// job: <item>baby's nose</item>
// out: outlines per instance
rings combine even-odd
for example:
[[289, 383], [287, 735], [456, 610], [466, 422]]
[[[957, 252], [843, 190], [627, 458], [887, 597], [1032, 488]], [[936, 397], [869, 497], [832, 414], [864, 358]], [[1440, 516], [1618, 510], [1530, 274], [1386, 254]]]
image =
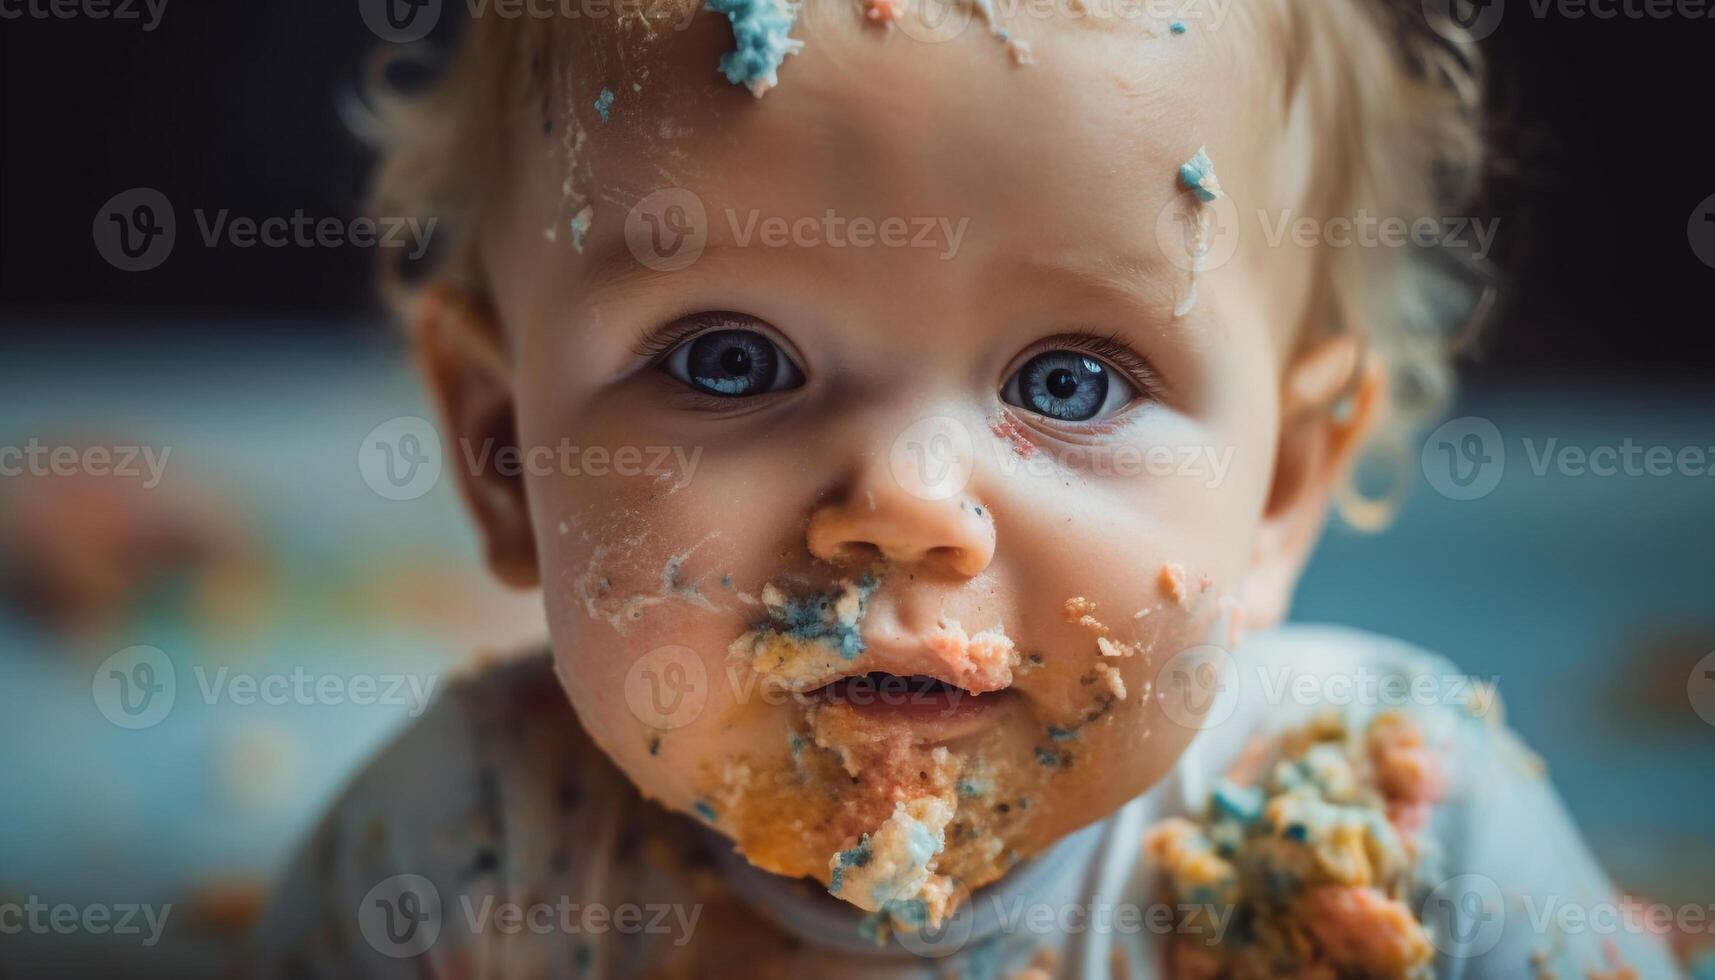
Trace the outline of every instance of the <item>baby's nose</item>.
[[992, 513], [963, 493], [944, 500], [928, 500], [912, 495], [884, 474], [857, 481], [837, 503], [822, 506], [813, 513], [807, 531], [808, 548], [815, 557], [833, 562], [865, 562], [881, 558], [889, 562], [930, 566], [962, 577], [973, 577], [985, 570], [993, 559], [996, 537]]

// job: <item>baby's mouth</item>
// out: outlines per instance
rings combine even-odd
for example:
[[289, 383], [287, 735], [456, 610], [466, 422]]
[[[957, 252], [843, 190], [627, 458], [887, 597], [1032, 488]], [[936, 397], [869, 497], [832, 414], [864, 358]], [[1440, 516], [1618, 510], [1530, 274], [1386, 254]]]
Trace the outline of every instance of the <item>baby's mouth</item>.
[[986, 726], [994, 714], [1010, 706], [1016, 697], [1011, 689], [982, 693], [969, 690], [942, 678], [923, 674], [902, 675], [883, 671], [873, 671], [840, 678], [807, 693], [804, 698], [815, 705], [844, 712], [855, 725], [890, 727], [903, 726], [915, 734], [937, 740], [962, 736]]

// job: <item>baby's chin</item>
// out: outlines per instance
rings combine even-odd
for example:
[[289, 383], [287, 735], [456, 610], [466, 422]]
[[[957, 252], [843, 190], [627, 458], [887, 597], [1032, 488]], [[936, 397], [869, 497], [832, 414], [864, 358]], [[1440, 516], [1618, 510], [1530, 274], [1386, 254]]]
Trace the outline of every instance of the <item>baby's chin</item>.
[[1054, 784], [1067, 778], [1083, 750], [1074, 731], [1045, 730], [1015, 691], [976, 696], [944, 716], [934, 703], [875, 705], [830, 698], [774, 707], [789, 717], [781, 751], [747, 756], [708, 774], [707, 794], [714, 821], [752, 864], [776, 874], [818, 879], [837, 897], [883, 918], [891, 928], [907, 930], [934, 924], [957, 906], [958, 896], [998, 880], [1017, 863], [1100, 814], [1074, 811]]

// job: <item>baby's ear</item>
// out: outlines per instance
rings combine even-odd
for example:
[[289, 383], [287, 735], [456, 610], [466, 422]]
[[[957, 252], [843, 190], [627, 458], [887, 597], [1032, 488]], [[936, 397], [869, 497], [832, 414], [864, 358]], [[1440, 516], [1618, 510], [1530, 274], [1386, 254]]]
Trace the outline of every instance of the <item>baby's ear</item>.
[[1299, 576], [1322, 532], [1336, 488], [1341, 485], [1379, 414], [1386, 388], [1386, 375], [1380, 363], [1364, 356], [1359, 342], [1348, 335], [1324, 340], [1297, 356], [1287, 368], [1282, 389], [1281, 428], [1272, 483], [1252, 555], [1245, 595], [1248, 625], [1256, 629], [1275, 625], [1286, 617]]
[[522, 589], [538, 585], [539, 572], [521, 468], [498, 461], [517, 461], [516, 398], [506, 336], [490, 304], [462, 289], [442, 284], [425, 289], [413, 314], [411, 326], [419, 363], [440, 413], [447, 458], [482, 537], [489, 567], [505, 583]]

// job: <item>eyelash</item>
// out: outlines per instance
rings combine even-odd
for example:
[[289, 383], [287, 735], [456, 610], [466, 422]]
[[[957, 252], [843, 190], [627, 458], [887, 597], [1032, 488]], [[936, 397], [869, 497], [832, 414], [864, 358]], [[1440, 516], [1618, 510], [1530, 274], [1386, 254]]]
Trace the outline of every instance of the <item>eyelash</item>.
[[1106, 362], [1123, 373], [1142, 398], [1152, 401], [1161, 400], [1165, 393], [1165, 386], [1158, 372], [1147, 360], [1113, 334], [1069, 333], [1046, 338], [1033, 344], [1015, 359], [1006, 376], [1009, 380], [1021, 367], [1040, 354], [1057, 350], [1072, 350], [1091, 355]]
[[659, 328], [645, 332], [629, 348], [637, 358], [650, 366], [655, 366], [682, 344], [688, 342], [703, 333], [721, 329], [739, 329], [752, 330], [767, 335], [765, 331], [757, 330], [757, 320], [727, 311], [694, 315], [676, 319]]

